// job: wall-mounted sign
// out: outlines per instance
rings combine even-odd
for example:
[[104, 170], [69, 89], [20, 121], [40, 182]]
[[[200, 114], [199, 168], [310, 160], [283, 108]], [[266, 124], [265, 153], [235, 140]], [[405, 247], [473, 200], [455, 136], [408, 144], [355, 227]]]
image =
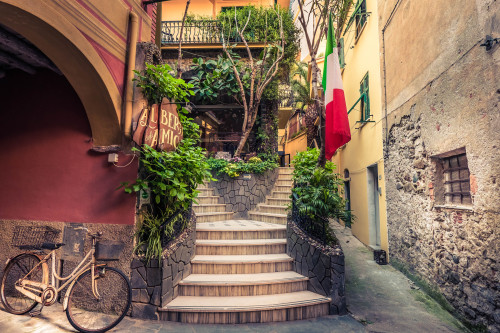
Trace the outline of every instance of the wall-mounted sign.
[[182, 125], [181, 125], [177, 111], [177, 107], [175, 103], [171, 103], [165, 98], [161, 104], [162, 105], [155, 104], [150, 107], [152, 108], [144, 108], [141, 112], [133, 138], [134, 142], [140, 145], [146, 144], [158, 150], [169, 151], [175, 150], [183, 137]]

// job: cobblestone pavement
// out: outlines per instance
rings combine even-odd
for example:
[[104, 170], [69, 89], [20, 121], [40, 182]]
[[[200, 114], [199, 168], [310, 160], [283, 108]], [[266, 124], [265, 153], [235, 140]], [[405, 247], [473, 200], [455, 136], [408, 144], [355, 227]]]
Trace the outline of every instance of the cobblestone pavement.
[[[373, 260], [372, 253], [353, 236], [350, 230], [334, 223], [333, 227], [345, 253], [346, 261], [346, 281], [348, 309], [351, 315], [345, 316], [329, 316], [310, 320], [264, 324], [228, 325], [195, 325], [125, 318], [112, 332], [157, 333], [165, 332], [218, 333], [249, 333], [256, 332], [279, 333], [310, 333], [389, 332], [408, 333], [425, 332], [460, 332], [466, 330], [456, 320], [420, 290], [412, 289], [412, 284], [404, 275], [390, 266], [379, 266]], [[0, 307], [0, 332], [31, 333], [48, 333], [74, 332], [59, 304], [45, 308], [40, 316], [32, 318], [28, 315], [15, 316], [7, 313]]]

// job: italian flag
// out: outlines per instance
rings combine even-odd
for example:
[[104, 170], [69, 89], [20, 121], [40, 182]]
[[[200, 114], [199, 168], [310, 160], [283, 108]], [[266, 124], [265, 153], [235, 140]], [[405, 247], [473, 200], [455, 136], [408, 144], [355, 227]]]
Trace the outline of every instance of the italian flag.
[[325, 58], [322, 83], [325, 94], [326, 115], [325, 132], [325, 151], [326, 159], [330, 160], [337, 149], [351, 140], [351, 136], [345, 99], [342, 82], [338, 53], [334, 36], [332, 20], [330, 15], [329, 22], [329, 26], [327, 34], [327, 43], [325, 53]]

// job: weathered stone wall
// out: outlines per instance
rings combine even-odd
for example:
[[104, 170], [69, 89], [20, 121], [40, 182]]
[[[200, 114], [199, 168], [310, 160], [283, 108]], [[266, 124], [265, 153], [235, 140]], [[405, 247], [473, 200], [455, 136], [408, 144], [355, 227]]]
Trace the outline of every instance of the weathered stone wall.
[[269, 195], [278, 176], [278, 169], [268, 171], [263, 174], [249, 174], [251, 179], [244, 179], [242, 174], [237, 178], [232, 178], [226, 175], [213, 175], [218, 181], [213, 181], [208, 185], [215, 189], [216, 195], [220, 195], [223, 199], [226, 206], [226, 210], [234, 212], [234, 218], [248, 218], [248, 211], [254, 210], [258, 203], [264, 202], [267, 195]]
[[[474, 1], [459, 0], [455, 5], [461, 13], [450, 11], [447, 3], [428, 0], [402, 2], [393, 13], [396, 0], [379, 1], [380, 29], [389, 21], [385, 29], [385, 52], [381, 54], [386, 66], [384, 73], [387, 90], [387, 118], [382, 120], [385, 127], [385, 160], [387, 211], [389, 238], [389, 255], [408, 267], [410, 271], [438, 289], [465, 319], [492, 332], [500, 332], [500, 269], [499, 265], [500, 167], [500, 115], [498, 106], [500, 101], [500, 45], [495, 45], [489, 52], [482, 44], [486, 35], [500, 35], [499, 2], [494, 0]], [[433, 157], [465, 147], [470, 175], [470, 189], [472, 203], [460, 207], [444, 204], [438, 159]]]
[[294, 260], [293, 266], [296, 272], [309, 278], [308, 286], [308, 290], [312, 291], [325, 296], [331, 297], [332, 301], [330, 305], [330, 314], [336, 314], [343, 315], [347, 313], [345, 290], [345, 276], [344, 255], [340, 246], [333, 248], [324, 246], [307, 236], [294, 222], [289, 219], [287, 225], [287, 254], [291, 256]]

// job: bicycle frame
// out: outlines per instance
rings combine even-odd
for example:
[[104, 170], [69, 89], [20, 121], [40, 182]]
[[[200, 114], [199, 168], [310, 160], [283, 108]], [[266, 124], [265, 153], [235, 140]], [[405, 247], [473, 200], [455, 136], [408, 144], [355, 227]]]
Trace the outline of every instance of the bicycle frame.
[[[101, 298], [96, 288], [95, 277], [95, 267], [104, 266], [107, 264], [96, 264], [95, 253], [95, 249], [96, 239], [94, 238], [92, 243], [92, 247], [85, 256], [75, 268], [68, 276], [64, 277], [59, 276], [56, 271], [56, 259], [55, 252], [57, 249], [51, 251], [21, 279], [16, 282], [16, 290], [28, 297], [38, 302], [43, 304], [43, 300], [41, 296], [37, 296], [32, 292], [36, 292], [42, 294], [47, 288], [52, 287], [55, 292], [54, 297], [69, 284], [71, 284], [68, 290], [71, 290], [78, 277], [90, 268], [92, 281], [92, 292], [97, 299]], [[33, 281], [26, 279], [38, 266], [45, 263], [50, 259], [51, 261], [51, 283], [44, 283]], [[63, 306], [63, 310], [66, 310], [68, 305], [69, 293], [66, 293], [64, 299]], [[55, 284], [56, 280], [61, 282], [66, 281], [56, 289]]]

